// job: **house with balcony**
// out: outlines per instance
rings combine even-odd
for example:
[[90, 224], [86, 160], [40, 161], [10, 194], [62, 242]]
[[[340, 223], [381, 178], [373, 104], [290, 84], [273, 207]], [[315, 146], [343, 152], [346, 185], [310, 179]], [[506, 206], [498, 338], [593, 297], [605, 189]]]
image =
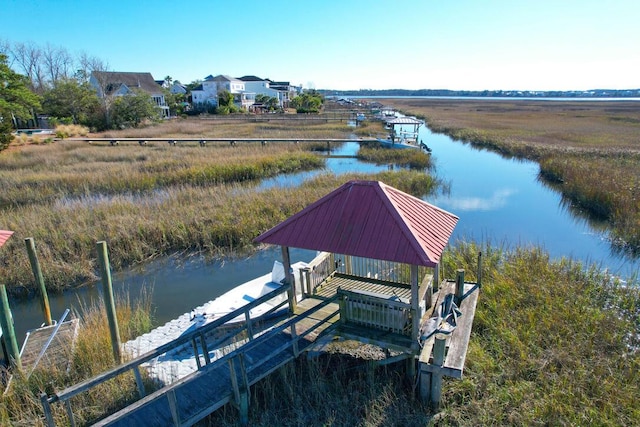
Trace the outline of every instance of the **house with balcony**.
[[220, 75], [214, 76], [210, 75], [204, 78], [202, 85], [192, 90], [192, 102], [195, 104], [210, 104], [216, 106], [218, 105], [218, 95], [220, 92], [227, 91], [233, 95], [235, 105], [246, 110], [255, 102], [255, 94], [246, 90], [244, 81], [225, 75]]
[[102, 98], [110, 96], [126, 96], [141, 91], [149, 95], [161, 111], [161, 117], [170, 117], [170, 112], [166, 102], [162, 86], [155, 81], [151, 73], [145, 72], [122, 72], [92, 71], [89, 82], [96, 90], [98, 97]]
[[238, 78], [245, 83], [245, 87], [248, 92], [265, 95], [276, 98], [280, 107], [286, 108], [292, 98], [302, 93], [302, 87], [294, 86], [287, 82], [278, 82], [268, 79], [263, 79], [253, 75], [249, 75]]

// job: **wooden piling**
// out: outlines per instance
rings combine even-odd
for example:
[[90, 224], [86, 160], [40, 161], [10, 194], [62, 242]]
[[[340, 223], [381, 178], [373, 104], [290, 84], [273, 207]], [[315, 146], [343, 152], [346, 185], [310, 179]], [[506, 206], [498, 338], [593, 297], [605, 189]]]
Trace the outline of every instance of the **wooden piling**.
[[52, 321], [49, 301], [47, 292], [44, 281], [42, 272], [37, 255], [33, 238], [30, 237], [25, 239], [25, 242], [32, 270], [40, 293], [41, 301], [41, 306], [43, 313], [45, 324], [48, 326], [52, 325]]
[[48, 400], [48, 397], [46, 393], [42, 392], [40, 394], [40, 398], [44, 411], [46, 425], [49, 427], [53, 427], [56, 425], [55, 424], [50, 404]]
[[295, 278], [292, 273], [291, 263], [290, 258], [289, 247], [283, 246], [281, 247], [282, 253], [283, 265], [285, 272], [285, 281], [287, 286], [289, 286], [288, 295], [289, 304], [290, 312], [294, 313], [297, 306], [297, 302], [295, 282]]
[[481, 288], [482, 276], [482, 253], [481, 250], [478, 254], [478, 263], [477, 280], [477, 284], [479, 288]]
[[[443, 376], [441, 370], [437, 370], [431, 373], [430, 396], [430, 402], [432, 410], [437, 412], [439, 410], [442, 387], [442, 378]], [[436, 334], [433, 350], [433, 365], [440, 367], [442, 367], [444, 363], [446, 338], [439, 338]]]
[[458, 269], [457, 272], [456, 278], [455, 297], [455, 301], [456, 305], [460, 306], [464, 295], [464, 282], [465, 270], [463, 269]]
[[97, 246], [98, 258], [101, 270], [103, 289], [103, 294], [107, 313], [107, 317], [109, 325], [113, 352], [116, 363], [120, 364], [122, 359], [121, 352], [121, 342], [118, 327], [112, 284], [109, 260], [108, 255], [107, 245], [105, 241], [98, 241]]
[[12, 318], [5, 285], [0, 285], [0, 324], [3, 333], [2, 335], [8, 354], [10, 366], [21, 370], [22, 368], [20, 357], [20, 351], [17, 344]]

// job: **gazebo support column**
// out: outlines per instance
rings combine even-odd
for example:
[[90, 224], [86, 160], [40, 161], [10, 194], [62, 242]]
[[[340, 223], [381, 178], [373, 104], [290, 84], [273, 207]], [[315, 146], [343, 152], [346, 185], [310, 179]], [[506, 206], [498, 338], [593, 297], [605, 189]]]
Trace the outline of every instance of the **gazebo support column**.
[[291, 263], [290, 258], [289, 247], [285, 246], [281, 246], [282, 253], [282, 257], [285, 274], [285, 284], [290, 286], [288, 293], [289, 306], [291, 313], [295, 312], [297, 305], [295, 283], [295, 279], [292, 273]]
[[419, 304], [420, 303], [419, 296], [419, 290], [418, 265], [411, 265], [410, 275], [411, 291], [411, 309], [412, 313], [411, 337], [417, 350], [420, 327], [421, 320]]
[[[420, 319], [419, 300], [419, 290], [418, 265], [411, 265], [410, 272], [411, 296], [411, 316], [412, 322], [411, 327], [412, 349], [418, 351], [419, 346], [418, 342], [421, 318]], [[412, 381], [416, 375], [416, 361], [413, 357], [407, 358], [407, 375]]]

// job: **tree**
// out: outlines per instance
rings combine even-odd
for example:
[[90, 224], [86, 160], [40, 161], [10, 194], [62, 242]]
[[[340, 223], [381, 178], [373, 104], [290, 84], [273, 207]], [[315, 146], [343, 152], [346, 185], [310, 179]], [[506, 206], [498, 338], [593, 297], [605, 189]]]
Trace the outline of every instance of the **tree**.
[[263, 94], [257, 94], [255, 99], [256, 103], [261, 104], [269, 111], [273, 111], [279, 108], [279, 102], [277, 98], [275, 97], [271, 97], [267, 95]]
[[69, 121], [75, 124], [83, 124], [88, 125], [90, 120], [98, 110], [100, 102], [95, 90], [89, 83], [67, 78], [57, 82], [54, 87], [44, 92], [42, 105], [44, 113], [64, 121]]
[[124, 96], [118, 96], [113, 104], [111, 112], [111, 119], [114, 127], [120, 128], [131, 127], [138, 127], [143, 121], [150, 120], [155, 121], [160, 120], [160, 111], [158, 107], [152, 99], [147, 93], [141, 91], [137, 91], [133, 94], [129, 94]]
[[234, 103], [234, 95], [230, 93], [230, 92], [226, 90], [221, 90], [223, 91], [218, 92], [218, 106], [216, 110], [217, 114], [227, 114], [234, 113], [238, 112], [238, 107]]
[[323, 99], [321, 95], [315, 90], [304, 92], [304, 93], [295, 97], [291, 100], [290, 105], [295, 108], [298, 113], [318, 113], [323, 103]]
[[31, 88], [38, 93], [38, 91], [44, 87], [44, 75], [42, 67], [42, 52], [40, 48], [34, 44], [14, 43], [10, 50], [12, 56], [15, 64], [18, 66], [20, 71], [28, 78], [31, 83]]
[[29, 83], [26, 77], [16, 73], [8, 66], [8, 59], [6, 54], [0, 54], [0, 150], [4, 149], [8, 146], [12, 139], [12, 122], [15, 118], [27, 120], [33, 116], [33, 110], [40, 108], [40, 101], [37, 95], [30, 91], [28, 87]]

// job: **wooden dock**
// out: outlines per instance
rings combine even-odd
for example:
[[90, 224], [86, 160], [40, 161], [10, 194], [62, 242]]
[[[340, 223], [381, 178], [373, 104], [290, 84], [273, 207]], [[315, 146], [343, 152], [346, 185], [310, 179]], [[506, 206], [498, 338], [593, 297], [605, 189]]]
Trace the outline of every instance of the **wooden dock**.
[[[315, 285], [308, 295], [291, 308], [287, 317], [267, 322], [260, 318], [250, 318], [249, 313], [252, 309], [292, 289], [281, 287], [210, 323], [182, 334], [172, 341], [98, 376], [49, 396], [42, 394], [41, 399], [48, 426], [55, 426], [51, 405], [57, 402], [65, 405], [70, 423], [74, 425], [72, 402], [73, 397], [117, 376], [133, 371], [138, 388], [139, 400], [97, 422], [96, 426], [124, 426], [135, 425], [158, 426], [190, 426], [228, 403], [238, 407], [241, 425], [248, 424], [249, 388], [304, 352], [313, 349], [327, 337], [337, 336], [379, 346], [386, 351], [393, 350], [396, 354], [378, 362], [383, 364], [407, 360], [410, 377], [414, 378], [416, 365], [421, 394], [439, 398], [439, 388], [443, 375], [461, 378], [479, 291], [478, 284], [461, 282], [443, 281], [435, 294], [431, 295], [432, 275], [425, 275], [419, 296], [426, 301], [425, 291], [434, 303], [421, 315], [421, 322], [430, 320], [444, 300], [456, 295], [461, 313], [454, 332], [446, 340], [446, 349], [442, 346], [443, 361], [438, 361], [437, 346], [445, 341], [432, 336], [419, 344], [414, 337], [412, 316], [417, 312], [407, 300], [409, 289], [406, 284], [389, 282], [368, 277], [350, 276], [325, 269], [323, 265], [334, 265], [334, 257], [327, 257], [310, 275], [317, 273], [325, 279]], [[185, 349], [196, 362], [195, 370], [147, 395], [140, 371], [150, 361], [163, 358], [176, 349]], [[224, 330], [225, 324], [239, 316], [246, 316], [246, 322], [229, 330]], [[309, 285], [317, 282], [310, 279]]]
[[249, 387], [290, 361], [312, 345], [321, 334], [334, 325], [338, 318], [337, 314], [338, 306], [331, 300], [325, 301], [307, 298], [298, 305], [298, 312], [230, 353], [204, 366], [196, 372], [170, 385], [161, 389], [116, 413], [96, 423], [95, 426], [128, 426], [132, 425], [163, 426], [171, 425], [180, 426], [192, 425], [227, 403], [231, 402], [238, 406], [248, 405], [248, 393]]
[[[182, 138], [127, 138], [123, 137], [113, 138], [84, 138], [74, 137], [72, 138], [65, 138], [64, 141], [75, 141], [86, 142], [90, 144], [108, 144], [112, 146], [116, 146], [121, 144], [137, 144], [141, 146], [145, 146], [154, 143], [167, 143], [171, 146], [182, 145], [197, 144], [202, 147], [212, 144], [225, 144], [233, 146], [242, 143], [258, 143], [263, 146], [272, 143], [292, 143], [297, 144], [302, 143], [317, 142], [331, 144], [350, 142], [370, 143], [378, 141], [374, 138], [352, 138], [348, 139], [332, 138], [216, 138], [204, 137]], [[62, 141], [62, 139], [54, 139], [57, 141]]]

